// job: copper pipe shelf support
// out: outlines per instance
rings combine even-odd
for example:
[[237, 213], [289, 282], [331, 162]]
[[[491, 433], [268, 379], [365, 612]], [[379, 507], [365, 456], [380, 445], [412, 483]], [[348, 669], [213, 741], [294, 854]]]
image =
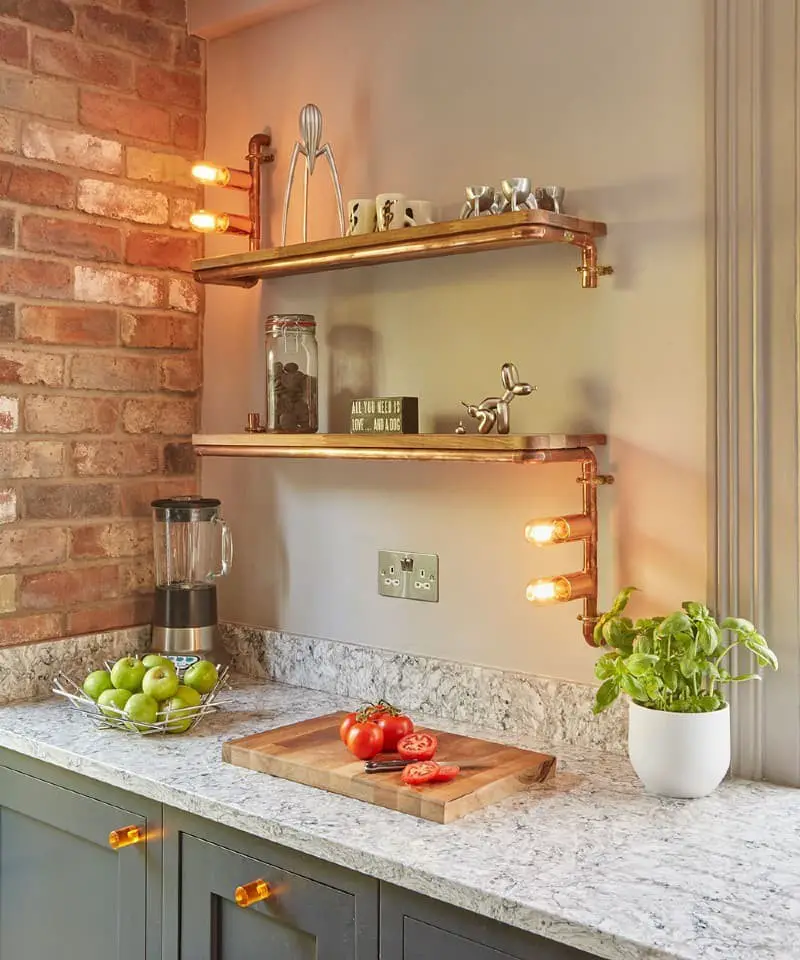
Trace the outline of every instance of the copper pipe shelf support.
[[251, 227], [249, 238], [250, 251], [256, 251], [261, 248], [262, 230], [262, 164], [275, 161], [275, 152], [271, 147], [272, 142], [270, 134], [260, 133], [255, 135], [249, 140], [247, 159], [251, 180], [249, 192], [249, 207]]
[[582, 451], [581, 474], [576, 480], [582, 485], [583, 514], [589, 517], [591, 524], [591, 534], [584, 541], [584, 566], [583, 571], [589, 575], [593, 584], [592, 594], [583, 598], [583, 613], [577, 617], [582, 626], [584, 640], [591, 646], [596, 646], [593, 636], [594, 628], [599, 619], [598, 604], [597, 556], [598, 532], [597, 486], [613, 484], [615, 478], [611, 475], [598, 474], [597, 469], [597, 461], [594, 452], [587, 448]]
[[583, 289], [596, 289], [599, 277], [613, 275], [614, 267], [603, 265], [598, 265], [596, 244], [593, 239], [586, 236], [566, 235], [564, 240], [580, 247], [581, 253], [581, 265], [575, 269], [581, 275], [581, 285]]

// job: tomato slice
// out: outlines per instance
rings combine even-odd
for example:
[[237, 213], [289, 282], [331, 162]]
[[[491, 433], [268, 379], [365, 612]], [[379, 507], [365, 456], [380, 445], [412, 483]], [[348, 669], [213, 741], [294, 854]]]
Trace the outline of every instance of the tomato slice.
[[460, 767], [454, 764], [452, 765], [440, 765], [438, 770], [433, 779], [433, 782], [446, 782], [451, 780], [460, 774]]
[[440, 769], [438, 764], [434, 761], [425, 761], [411, 764], [405, 767], [401, 776], [402, 781], [410, 786], [416, 786], [433, 781], [436, 777]]
[[438, 745], [437, 738], [431, 734], [414, 732], [404, 737], [397, 743], [397, 751], [403, 759], [418, 761], [430, 760], [434, 755]]

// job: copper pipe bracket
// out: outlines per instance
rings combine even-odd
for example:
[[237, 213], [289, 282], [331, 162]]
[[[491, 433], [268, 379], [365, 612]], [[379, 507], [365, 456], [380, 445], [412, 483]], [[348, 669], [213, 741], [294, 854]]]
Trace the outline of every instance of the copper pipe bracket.
[[262, 201], [262, 164], [274, 162], [276, 153], [272, 147], [271, 135], [267, 133], [260, 133], [255, 135], [249, 140], [247, 158], [251, 182], [249, 192], [249, 207], [251, 227], [249, 244], [251, 252], [260, 249], [261, 245]]
[[597, 249], [593, 240], [584, 236], [571, 235], [569, 242], [579, 246], [581, 250], [581, 265], [575, 269], [581, 275], [581, 285], [583, 289], [593, 289], [597, 287], [598, 277], [614, 275], [614, 268], [606, 265], [597, 265]]
[[584, 449], [581, 465], [581, 475], [575, 479], [582, 487], [583, 513], [591, 519], [591, 534], [584, 542], [584, 572], [590, 575], [594, 588], [590, 595], [583, 598], [583, 613], [577, 618], [581, 624], [585, 642], [594, 648], [594, 628], [600, 618], [598, 610], [597, 552], [598, 532], [597, 487], [614, 484], [614, 476], [610, 474], [598, 474], [596, 458], [592, 450]]

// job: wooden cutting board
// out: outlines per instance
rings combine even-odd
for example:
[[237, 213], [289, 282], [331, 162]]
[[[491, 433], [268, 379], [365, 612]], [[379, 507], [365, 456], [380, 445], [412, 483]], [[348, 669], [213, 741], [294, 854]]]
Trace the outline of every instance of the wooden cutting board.
[[410, 814], [439, 823], [447, 823], [545, 780], [555, 772], [556, 757], [482, 740], [423, 728], [437, 736], [439, 743], [436, 759], [462, 765], [462, 773], [450, 783], [429, 784], [416, 788], [403, 785], [399, 771], [365, 774], [364, 763], [350, 755], [338, 737], [338, 728], [344, 715], [342, 711], [224, 743], [222, 759], [233, 764]]

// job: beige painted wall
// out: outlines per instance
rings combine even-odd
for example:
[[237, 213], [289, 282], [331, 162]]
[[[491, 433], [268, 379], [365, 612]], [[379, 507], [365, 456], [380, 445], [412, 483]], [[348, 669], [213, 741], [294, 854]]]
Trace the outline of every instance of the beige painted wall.
[[[323, 427], [342, 430], [348, 395], [419, 394], [423, 430], [454, 428], [460, 399], [476, 400], [497, 390], [500, 364], [510, 358], [540, 391], [513, 406], [512, 429], [519, 432], [606, 431], [611, 441], [603, 460], [618, 476], [616, 487], [602, 491], [601, 602], [627, 582], [641, 586], [637, 609], [654, 611], [707, 593], [707, 408], [703, 5], [693, 0], [614, 0], [592, 5], [582, 0], [328, 0], [320, 5], [209, 44], [208, 155], [234, 165], [252, 132], [270, 126], [279, 155], [271, 176], [271, 238], [278, 237], [282, 189], [300, 107], [310, 99], [321, 105], [347, 197], [393, 190], [430, 198], [448, 215], [459, 208], [464, 184], [520, 175], [568, 186], [567, 210], [608, 221], [610, 234], [600, 253], [618, 272], [593, 292], [579, 289], [574, 251], [558, 248], [529, 249], [274, 281], [253, 291], [209, 288], [206, 313], [204, 431], [239, 431], [248, 410], [263, 409], [263, 318], [272, 311], [304, 311], [318, 316], [322, 364]], [[579, 493], [572, 468], [426, 464], [286, 463], [209, 460], [203, 464], [204, 491], [221, 497], [236, 535], [235, 571], [222, 589], [223, 616], [304, 633], [577, 679], [589, 679], [594, 658], [575, 624], [578, 604], [536, 611], [522, 597], [528, 578], [579, 567], [579, 547], [536, 550], [522, 539], [528, 517], [579, 508]], [[374, 584], [379, 547], [438, 552], [441, 559], [441, 603], [432, 605], [379, 598]], [[312, 184], [311, 237], [333, 235], [336, 221], [323, 169]], [[210, 254], [241, 250], [241, 241], [219, 236], [208, 243]], [[208, 205], [237, 210], [241, 198], [211, 190]]]

